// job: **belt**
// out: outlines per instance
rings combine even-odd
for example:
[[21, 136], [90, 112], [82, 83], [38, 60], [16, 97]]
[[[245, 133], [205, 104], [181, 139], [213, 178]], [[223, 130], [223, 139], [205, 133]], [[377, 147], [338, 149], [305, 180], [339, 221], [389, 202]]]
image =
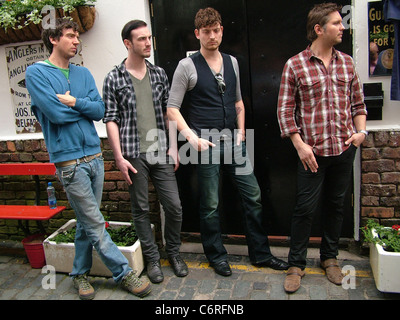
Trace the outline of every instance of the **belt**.
[[224, 134], [223, 133], [217, 141], [230, 141], [232, 140], [232, 136]]
[[101, 152], [94, 155], [86, 156], [79, 159], [70, 160], [56, 163], [55, 164], [56, 167], [64, 167], [72, 165], [81, 163], [82, 162], [89, 162], [94, 159], [101, 156], [102, 154]]

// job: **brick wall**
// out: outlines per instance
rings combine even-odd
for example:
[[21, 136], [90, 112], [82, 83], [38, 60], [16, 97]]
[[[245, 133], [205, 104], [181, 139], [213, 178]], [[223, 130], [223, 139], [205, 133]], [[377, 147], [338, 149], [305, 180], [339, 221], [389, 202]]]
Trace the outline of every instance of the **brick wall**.
[[[110, 220], [121, 221], [131, 221], [131, 209], [130, 198], [127, 186], [115, 164], [112, 151], [108, 143], [108, 139], [102, 139], [101, 144], [105, 161], [105, 177], [101, 210], [104, 216], [110, 216]], [[0, 141], [0, 163], [9, 162], [48, 162], [49, 159], [44, 140], [17, 140], [15, 141]], [[18, 204], [22, 205], [26, 204], [33, 205], [35, 201], [35, 183], [31, 176], [0, 176], [0, 204]], [[41, 205], [47, 205], [47, 195], [46, 190], [47, 182], [52, 181], [56, 190], [57, 201], [59, 205], [65, 205], [67, 209], [48, 222], [44, 221], [43, 223], [48, 233], [52, 233], [69, 220], [76, 217], [68, 202], [64, 191], [60, 183], [55, 176], [40, 176], [41, 192]], [[24, 236], [23, 231], [18, 228], [18, 222], [14, 220], [4, 220], [0, 219], [0, 239], [21, 240]], [[160, 208], [154, 188], [150, 182], [149, 189], [150, 213], [152, 223], [155, 225], [157, 241], [161, 244], [160, 225]], [[35, 221], [29, 221], [31, 232], [35, 232], [38, 230]]]
[[378, 131], [370, 133], [363, 144], [361, 156], [362, 160], [361, 168], [362, 172], [361, 199], [361, 224], [364, 225], [367, 219], [377, 219], [382, 225], [389, 226], [400, 223], [400, 132], [390, 131]]
[[[361, 185], [361, 225], [365, 224], [366, 220], [370, 218], [377, 219], [384, 225], [400, 224], [400, 132], [387, 131], [371, 132], [362, 146], [361, 161], [362, 178]], [[113, 161], [113, 155], [107, 139], [102, 139], [102, 148], [105, 161], [105, 177], [102, 207], [102, 213], [111, 217], [111, 220], [124, 221], [131, 221], [130, 202], [127, 187]], [[49, 162], [44, 140], [19, 140], [17, 141], [0, 141], [0, 162]], [[34, 204], [34, 182], [31, 177], [5, 176], [0, 176], [0, 204]], [[41, 177], [41, 190], [42, 206], [48, 201], [45, 190], [47, 181], [54, 181], [57, 192], [58, 204], [67, 206], [67, 210], [59, 215], [48, 223], [44, 223], [48, 232], [52, 232], [70, 219], [75, 217], [74, 212], [70, 207], [60, 184], [55, 177]], [[11, 220], [0, 220], [0, 239], [12, 239], [19, 240], [23, 238], [23, 231], [18, 229], [17, 221]], [[154, 188], [150, 183], [149, 194], [151, 206], [151, 221], [155, 224], [157, 239], [160, 244], [160, 208]], [[30, 222], [33, 232], [36, 226], [35, 222]]]

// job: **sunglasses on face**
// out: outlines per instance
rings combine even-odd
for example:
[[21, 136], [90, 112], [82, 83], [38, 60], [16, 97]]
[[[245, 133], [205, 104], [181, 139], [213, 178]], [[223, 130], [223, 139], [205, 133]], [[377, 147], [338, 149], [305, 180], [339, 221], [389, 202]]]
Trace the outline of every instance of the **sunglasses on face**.
[[218, 89], [220, 94], [224, 94], [226, 87], [226, 85], [223, 77], [221, 73], [217, 73], [216, 75], [215, 73], [215, 78], [217, 82], [218, 86]]

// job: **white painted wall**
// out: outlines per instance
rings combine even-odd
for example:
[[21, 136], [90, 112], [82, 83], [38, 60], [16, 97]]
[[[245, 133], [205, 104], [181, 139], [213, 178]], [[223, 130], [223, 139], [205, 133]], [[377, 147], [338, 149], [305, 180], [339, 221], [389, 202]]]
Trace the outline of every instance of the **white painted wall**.
[[353, 20], [354, 44], [353, 57], [355, 61], [357, 70], [359, 74], [362, 83], [371, 83], [382, 82], [384, 97], [383, 116], [381, 121], [376, 120], [367, 122], [367, 130], [400, 130], [400, 101], [391, 101], [390, 98], [391, 77], [369, 77], [368, 67], [369, 63], [368, 19], [368, 2], [372, 2], [376, 0], [353, 0], [353, 4], [355, 8], [353, 11]]
[[[93, 74], [100, 93], [105, 75], [126, 56], [126, 51], [120, 36], [121, 29], [126, 22], [133, 19], [141, 19], [147, 22], [151, 29], [148, 0], [98, 0], [96, 4], [97, 16], [93, 28], [81, 36], [82, 42], [82, 52], [84, 64]], [[400, 130], [400, 101], [390, 101], [390, 77], [378, 77], [370, 78], [368, 74], [368, 1], [364, 0], [353, 0], [354, 7], [353, 14], [354, 50], [354, 59], [362, 82], [382, 82], [385, 96], [382, 121], [368, 121], [368, 130], [385, 129]], [[0, 140], [41, 139], [42, 133], [26, 134], [16, 134], [14, 124], [13, 103], [9, 88], [5, 50], [8, 45], [2, 45], [0, 49]], [[96, 125], [100, 137], [106, 137], [105, 125], [99, 121]], [[150, 57], [151, 63], [154, 57]]]
[[[82, 53], [84, 64], [91, 72], [95, 79], [100, 94], [102, 94], [102, 88], [104, 77], [115, 65], [120, 63], [126, 56], [126, 51], [121, 38], [121, 31], [124, 25], [129, 21], [135, 19], [140, 19], [146, 21], [151, 31], [150, 13], [148, 0], [97, 0], [96, 5], [96, 20], [92, 29], [81, 35], [82, 45]], [[5, 53], [5, 47], [39, 42], [37, 41], [29, 42], [10, 44], [0, 46], [0, 136], [0, 141], [11, 140], [38, 139], [44, 138], [42, 133], [17, 134], [15, 130], [13, 110], [13, 102], [10, 90], [9, 81], [7, 75], [7, 65]], [[96, 127], [100, 137], [106, 137], [105, 125], [101, 122], [97, 122]], [[153, 56], [148, 60], [154, 63]]]

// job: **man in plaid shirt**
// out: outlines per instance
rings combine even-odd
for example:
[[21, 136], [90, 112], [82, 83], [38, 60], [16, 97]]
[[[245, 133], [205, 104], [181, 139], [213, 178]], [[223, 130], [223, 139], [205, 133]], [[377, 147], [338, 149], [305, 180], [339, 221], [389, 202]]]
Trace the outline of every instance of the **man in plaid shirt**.
[[[129, 187], [129, 191], [132, 204], [133, 220], [147, 266], [147, 274], [152, 283], [162, 282], [164, 278], [160, 263], [160, 255], [152, 233], [149, 214], [148, 183], [149, 176], [156, 189], [161, 203], [165, 212], [165, 221], [164, 234], [166, 242], [166, 252], [174, 272], [179, 278], [188, 275], [188, 269], [186, 264], [179, 255], [179, 251], [181, 243], [180, 236], [182, 221], [182, 209], [173, 164], [169, 163], [167, 154], [166, 123], [166, 108], [169, 95], [169, 85], [167, 75], [163, 69], [150, 63], [146, 60], [151, 54], [151, 35], [145, 22], [140, 20], [132, 20], [125, 25], [122, 31], [122, 39], [128, 51], [128, 57], [119, 65], [109, 72], [104, 81], [103, 90], [103, 98], [105, 105], [105, 114], [103, 120], [106, 124], [108, 138], [113, 151], [116, 163]], [[175, 160], [175, 170], [179, 164]]]
[[344, 212], [344, 200], [347, 189], [351, 182], [352, 167], [356, 150], [362, 143], [367, 135], [366, 126], [366, 111], [360, 82], [351, 57], [333, 48], [341, 42], [344, 29], [340, 13], [341, 7], [332, 3], [316, 5], [309, 13], [307, 24], [307, 36], [312, 43], [302, 52], [288, 60], [284, 68], [281, 81], [278, 104], [278, 118], [282, 137], [289, 137], [297, 151], [299, 158], [297, 184], [297, 202], [292, 219], [291, 234], [291, 244], [288, 261], [290, 266], [283, 286], [287, 292], [295, 292], [300, 286], [306, 264], [307, 247], [314, 214], [321, 198], [326, 201], [327, 211], [323, 212], [323, 232], [320, 252], [321, 264], [331, 282], [340, 285], [343, 277], [336, 259]]

